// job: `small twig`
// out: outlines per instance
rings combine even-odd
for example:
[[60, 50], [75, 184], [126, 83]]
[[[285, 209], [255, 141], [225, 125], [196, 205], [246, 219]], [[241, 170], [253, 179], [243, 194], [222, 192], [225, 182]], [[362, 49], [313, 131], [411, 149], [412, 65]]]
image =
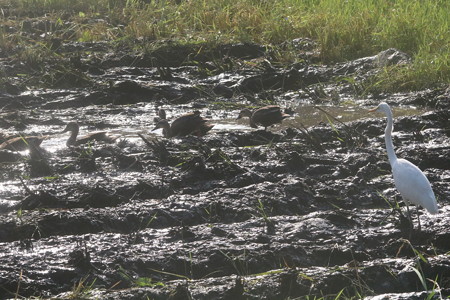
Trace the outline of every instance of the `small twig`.
[[25, 183], [23, 180], [19, 175], [18, 177], [19, 181], [20, 181], [24, 188], [27, 193], [31, 195], [35, 195], [31, 190]]
[[18, 299], [20, 287], [20, 284], [22, 280], [23, 276], [23, 271], [21, 268], [20, 272], [19, 279], [17, 286], [16, 295], [15, 294], [15, 299]]
[[317, 106], [314, 106], [314, 108], [319, 110], [324, 113], [328, 116], [332, 118], [332, 119], [348, 128], [351, 128], [343, 122], [338, 119], [325, 110]]
[[143, 134], [138, 133], [138, 136], [144, 141], [147, 146], [152, 147], [153, 147], [153, 144], [146, 138], [142, 135]]
[[328, 116], [332, 118], [335, 121], [342, 125], [348, 130], [351, 132], [355, 133], [359, 136], [365, 138], [365, 136], [358, 131], [352, 127], [348, 126], [348, 125], [341, 121], [331, 114], [325, 110], [317, 106], [314, 106], [314, 108], [324, 113]]
[[313, 136], [313, 135], [307, 128], [303, 123], [299, 122], [302, 128], [296, 126], [295, 128], [296, 128], [303, 133], [303, 134], [318, 150], [323, 151], [323, 147], [322, 147], [320, 139], [318, 141], [317, 136]]

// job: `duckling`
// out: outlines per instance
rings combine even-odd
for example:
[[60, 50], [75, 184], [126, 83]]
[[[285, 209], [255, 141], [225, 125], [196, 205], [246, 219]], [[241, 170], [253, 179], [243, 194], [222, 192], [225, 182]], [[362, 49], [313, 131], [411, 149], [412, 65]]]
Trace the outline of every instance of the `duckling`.
[[192, 134], [193, 135], [202, 136], [206, 134], [210, 130], [215, 126], [213, 125], [205, 123], [209, 120], [202, 118], [199, 111], [194, 111], [194, 112], [183, 115], [174, 120], [171, 124], [165, 119], [161, 119], [157, 122], [155, 127], [152, 131], [162, 127], [164, 137], [168, 138], [178, 136], [184, 136]]
[[63, 133], [70, 131], [71, 133], [70, 137], [69, 138], [66, 143], [67, 146], [75, 146], [87, 143], [95, 140], [96, 141], [102, 141], [108, 143], [112, 143], [114, 142], [116, 138], [107, 135], [107, 133], [103, 131], [104, 132], [97, 132], [89, 134], [78, 139], [77, 138], [79, 131], [79, 125], [75, 122], [71, 122], [67, 124], [65, 128], [62, 132]]
[[7, 140], [1, 144], [0, 145], [0, 149], [5, 150], [10, 150], [21, 151], [25, 150], [31, 146], [38, 147], [46, 137], [47, 136], [21, 136], [13, 138]]
[[258, 109], [253, 112], [247, 108], [241, 110], [237, 119], [244, 117], [250, 117], [250, 126], [253, 128], [257, 128], [257, 124], [258, 125], [264, 126], [264, 130], [267, 130], [267, 127], [277, 123], [281, 123], [283, 119], [289, 117], [289, 115], [282, 112], [280, 106], [270, 105], [271, 106], [266, 106]]

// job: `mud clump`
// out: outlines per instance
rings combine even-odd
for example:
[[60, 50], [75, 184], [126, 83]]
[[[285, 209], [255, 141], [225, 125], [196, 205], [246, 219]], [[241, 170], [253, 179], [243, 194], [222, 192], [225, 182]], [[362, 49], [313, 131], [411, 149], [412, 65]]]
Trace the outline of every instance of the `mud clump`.
[[[303, 62], [285, 67], [274, 61], [266, 47], [252, 44], [225, 45], [204, 51], [168, 46], [143, 56], [134, 56], [125, 50], [112, 52], [102, 43], [61, 44], [59, 48], [61, 52], [78, 49], [95, 54], [96, 59], [85, 53], [71, 60], [86, 81], [62, 77], [64, 89], [34, 89], [22, 94], [17, 80], [0, 96], [2, 137], [20, 133], [51, 136], [40, 145], [45, 152], [0, 152], [0, 254], [0, 298], [27, 297], [58, 297], [116, 299], [305, 299], [314, 297], [328, 299], [339, 297], [374, 299], [378, 296], [396, 299], [422, 299], [433, 289], [443, 297], [450, 296], [448, 253], [450, 248], [449, 185], [450, 174], [449, 99], [448, 88], [392, 95], [374, 95], [359, 99], [351, 82], [334, 80], [343, 74], [364, 79], [385, 64], [408, 63], [409, 58], [393, 48], [374, 56], [336, 65], [318, 65], [310, 43], [299, 49]], [[421, 106], [422, 112], [396, 117], [394, 143], [398, 154], [422, 168], [430, 179], [441, 211], [435, 216], [420, 212], [422, 232], [410, 232], [403, 215], [406, 208], [396, 192], [385, 150], [383, 135], [386, 120], [380, 116], [356, 118], [345, 123], [333, 112], [332, 107], [358, 108], [347, 101], [369, 107], [383, 100], [390, 102], [395, 110], [402, 107]], [[165, 107], [170, 121], [183, 113], [198, 110], [216, 126], [204, 137], [191, 136], [167, 139], [151, 131], [159, 107]], [[301, 114], [306, 106], [317, 105], [312, 114], [318, 120], [308, 127], [294, 114], [268, 130], [255, 130], [235, 119], [243, 106], [263, 106], [269, 101]], [[67, 137], [60, 134], [65, 124], [76, 119], [85, 132], [105, 129], [118, 137], [114, 145], [93, 142], [79, 147], [65, 147]], [[14, 74], [20, 66], [5, 69]], [[196, 52], [195, 59], [185, 60]]]

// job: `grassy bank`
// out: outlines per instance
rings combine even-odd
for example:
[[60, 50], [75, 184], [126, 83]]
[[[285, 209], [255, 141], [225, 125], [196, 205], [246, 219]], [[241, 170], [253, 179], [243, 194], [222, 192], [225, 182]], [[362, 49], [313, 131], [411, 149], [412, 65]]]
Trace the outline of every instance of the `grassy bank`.
[[409, 66], [395, 67], [383, 73], [374, 81], [375, 85], [389, 89], [419, 89], [440, 83], [450, 83], [450, 1], [444, 0], [364, 0], [243, 0], [239, 1], [227, 0], [180, 1], [96, 0], [73, 1], [69, 0], [0, 0], [1, 7], [8, 13], [3, 13], [3, 23], [17, 30], [8, 33], [4, 28], [0, 33], [0, 48], [11, 53], [16, 44], [35, 42], [17, 35], [24, 27], [23, 20], [45, 15], [55, 35], [60, 35], [64, 40], [95, 41], [101, 40], [118, 41], [142, 39], [151, 43], [165, 38], [189, 43], [208, 42], [253, 42], [277, 46], [286, 41], [301, 37], [308, 37], [318, 41], [320, 58], [325, 63], [343, 61], [374, 54], [387, 48], [395, 47], [413, 56], [413, 64]]

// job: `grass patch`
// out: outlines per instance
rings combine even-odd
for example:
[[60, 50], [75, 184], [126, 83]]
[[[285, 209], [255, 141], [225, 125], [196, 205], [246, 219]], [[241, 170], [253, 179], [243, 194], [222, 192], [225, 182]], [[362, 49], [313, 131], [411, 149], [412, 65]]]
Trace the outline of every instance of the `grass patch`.
[[[0, 34], [0, 48], [2, 52], [13, 53], [17, 44], [27, 45], [37, 42], [20, 31], [28, 30], [34, 37], [45, 30], [29, 26], [28, 19], [45, 18], [49, 26], [45, 29], [46, 35], [72, 41], [126, 41], [134, 43], [138, 38], [148, 44], [163, 40], [170, 40], [185, 43], [211, 42], [215, 43], [252, 42], [268, 45], [281, 49], [284, 42], [301, 37], [309, 37], [318, 42], [319, 57], [326, 64], [375, 54], [381, 50], [394, 47], [413, 56], [413, 63], [406, 67], [390, 68], [373, 80], [372, 86], [393, 90], [418, 89], [436, 84], [450, 82], [450, 2], [445, 0], [366, 0], [267, 0], [263, 1], [249, 0], [236, 1], [228, 0], [179, 1], [99, 0], [72, 1], [68, 0], [0, 0], [0, 5], [4, 13], [0, 18], [11, 30], [1, 29]], [[282, 57], [294, 60], [299, 56], [287, 54]], [[291, 48], [291, 54], [298, 50]]]
[[388, 66], [382, 70], [363, 84], [366, 88], [366, 92], [393, 92], [415, 90], [422, 90], [422, 89], [435, 87], [443, 83], [450, 83], [450, 52], [440, 55], [435, 55], [431, 53], [425, 53], [421, 52], [416, 55], [412, 64]]

